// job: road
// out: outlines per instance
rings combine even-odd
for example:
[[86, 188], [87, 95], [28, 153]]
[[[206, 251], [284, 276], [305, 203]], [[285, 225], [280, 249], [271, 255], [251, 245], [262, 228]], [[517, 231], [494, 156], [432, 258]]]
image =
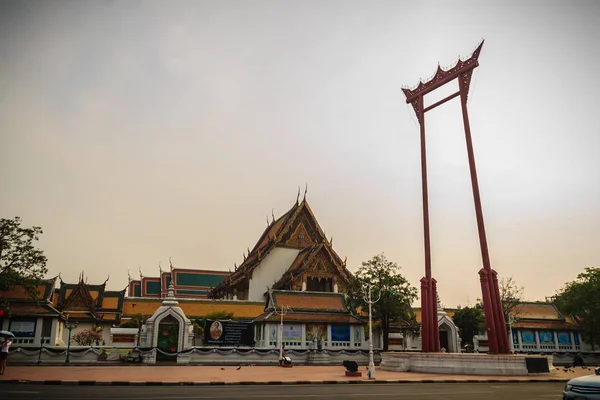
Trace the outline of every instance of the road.
[[290, 400], [347, 399], [375, 399], [380, 400], [403, 399], [412, 399], [427, 400], [431, 399], [466, 400], [509, 400], [561, 399], [564, 383], [550, 382], [538, 383], [459, 383], [449, 384], [445, 383], [375, 384], [286, 385], [248, 385], [232, 386], [228, 385], [208, 386], [97, 386], [5, 384], [0, 385], [0, 400], [73, 400], [77, 399], [94, 400], [106, 399], [115, 400], [160, 400], [164, 399], [177, 400], [208, 399], [230, 400], [231, 399], [258, 400], [281, 399]]

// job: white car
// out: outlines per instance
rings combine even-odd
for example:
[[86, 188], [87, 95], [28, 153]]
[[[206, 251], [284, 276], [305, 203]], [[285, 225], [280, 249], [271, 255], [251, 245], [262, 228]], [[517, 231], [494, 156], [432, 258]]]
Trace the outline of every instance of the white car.
[[589, 375], [576, 378], [569, 380], [566, 385], [563, 392], [563, 400], [600, 400], [600, 367], [595, 369], [595, 375]]

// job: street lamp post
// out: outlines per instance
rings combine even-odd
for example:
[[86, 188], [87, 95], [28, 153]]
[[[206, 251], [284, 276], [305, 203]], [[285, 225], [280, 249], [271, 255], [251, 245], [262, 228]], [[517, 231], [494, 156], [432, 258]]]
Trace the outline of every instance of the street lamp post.
[[280, 320], [279, 333], [279, 347], [280, 353], [279, 355], [280, 365], [283, 365], [283, 319], [284, 315], [293, 310], [288, 306], [283, 306], [283, 304], [280, 308], [280, 311], [277, 311], [277, 309], [275, 306], [274, 311], [275, 313], [281, 316]]
[[509, 340], [510, 352], [513, 353], [515, 352], [514, 346], [514, 342], [512, 329], [512, 325], [516, 320], [514, 316], [510, 315], [508, 316], [509, 332]]
[[377, 300], [372, 301], [372, 286], [370, 283], [368, 286], [368, 293], [364, 293], [364, 288], [363, 291], [363, 296], [365, 297], [365, 301], [368, 303], [369, 317], [369, 370], [368, 374], [370, 379], [375, 379], [375, 370], [373, 350], [373, 343], [372, 320], [372, 304], [376, 303], [381, 298], [381, 293], [380, 291]]
[[67, 349], [66, 364], [70, 364], [70, 354], [71, 334], [72, 330], [76, 328], [78, 324], [78, 322], [76, 321], [72, 321], [72, 322], [67, 319], [65, 323], [65, 327], [68, 331], [68, 342]]

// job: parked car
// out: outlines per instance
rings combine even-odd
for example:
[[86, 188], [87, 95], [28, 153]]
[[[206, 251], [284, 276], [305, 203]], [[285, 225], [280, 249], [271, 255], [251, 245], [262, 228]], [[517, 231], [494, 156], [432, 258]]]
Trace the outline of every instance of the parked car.
[[594, 375], [589, 375], [576, 378], [569, 380], [565, 386], [563, 393], [563, 400], [600, 400], [600, 367], [596, 367]]

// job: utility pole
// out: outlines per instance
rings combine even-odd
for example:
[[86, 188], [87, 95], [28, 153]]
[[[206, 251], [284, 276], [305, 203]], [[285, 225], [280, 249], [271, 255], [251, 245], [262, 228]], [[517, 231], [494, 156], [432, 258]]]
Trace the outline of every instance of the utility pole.
[[283, 363], [283, 321], [284, 315], [291, 311], [292, 311], [291, 307], [282, 305], [279, 311], [278, 312], [277, 307], [274, 308], [274, 312], [279, 315], [280, 315], [279, 340], [279, 344], [280, 356], [279, 354], [280, 365], [284, 364]]
[[372, 284], [369, 284], [367, 289], [368, 293], [365, 293], [365, 289], [363, 287], [363, 297], [368, 304], [369, 318], [369, 370], [368, 374], [370, 379], [375, 379], [375, 370], [373, 348], [373, 343], [372, 320], [372, 304], [377, 303], [381, 296], [381, 292], [379, 289], [379, 294], [376, 300], [372, 300]]

